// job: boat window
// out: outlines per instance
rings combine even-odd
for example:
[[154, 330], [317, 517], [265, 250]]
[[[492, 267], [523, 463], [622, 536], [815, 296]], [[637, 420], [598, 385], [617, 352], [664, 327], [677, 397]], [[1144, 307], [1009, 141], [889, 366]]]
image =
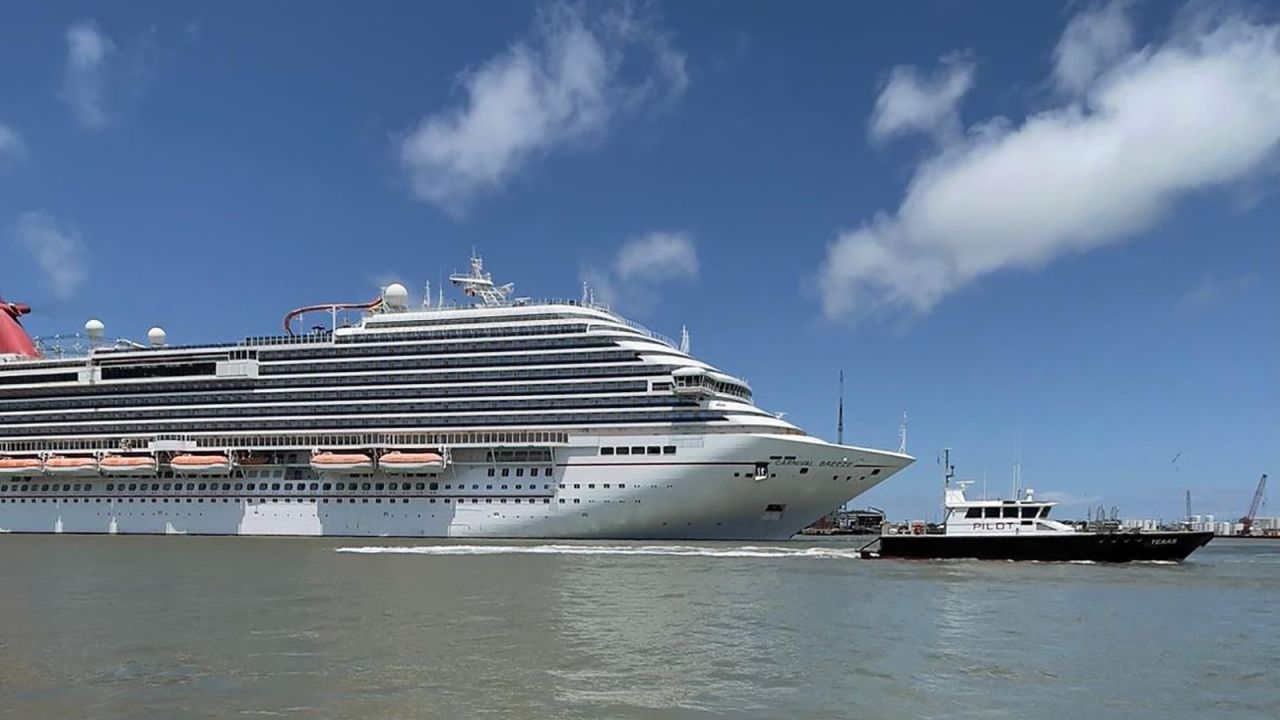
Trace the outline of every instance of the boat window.
[[614, 455], [614, 447], [600, 447], [600, 455]]
[[1003, 507], [1003, 518], [1014, 518], [1018, 517], [1019, 513], [1019, 508], [1015, 507]]
[[1039, 517], [1043, 518], [1047, 518], [1051, 509], [1051, 506], [1044, 506], [1041, 510]]
[[626, 447], [617, 447], [617, 455], [628, 455], [630, 452], [630, 448]]
[[982, 517], [982, 508], [969, 508], [966, 512], [965, 518], [969, 519], [980, 518]]
[[1000, 507], [988, 507], [984, 509], [984, 518], [1000, 518]]
[[676, 446], [663, 446], [663, 454], [675, 454], [676, 450]]
[[1041, 508], [1033, 507], [1022, 507], [1021, 518], [1035, 518], [1039, 512]]

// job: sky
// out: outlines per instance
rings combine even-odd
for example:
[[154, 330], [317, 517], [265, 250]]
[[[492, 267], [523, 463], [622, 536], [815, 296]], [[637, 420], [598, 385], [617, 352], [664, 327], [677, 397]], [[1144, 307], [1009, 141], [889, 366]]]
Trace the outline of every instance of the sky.
[[103, 320], [109, 335], [138, 338], [159, 324], [173, 343], [211, 342], [277, 332], [284, 312], [302, 304], [369, 299], [393, 279], [419, 292], [480, 253], [498, 282], [515, 281], [518, 296], [579, 298], [584, 283], [626, 316], [674, 337], [687, 325], [695, 354], [752, 383], [757, 404], [834, 440], [839, 371], [845, 371], [845, 442], [895, 449], [904, 412], [915, 465], [858, 500], [900, 517], [937, 517], [940, 448], [951, 447], [958, 473], [1007, 496], [1016, 459], [1025, 485], [1063, 503], [1067, 517], [1114, 504], [1125, 516], [1180, 517], [1187, 489], [1195, 512], [1239, 517], [1262, 473], [1280, 469], [1280, 14], [1275, 5], [1143, 2], [1026, 3], [1013, 1], [572, 3], [43, 3], [20, 0], [0, 6], [0, 295], [34, 306], [25, 326], [38, 337], [76, 332], [90, 316]]

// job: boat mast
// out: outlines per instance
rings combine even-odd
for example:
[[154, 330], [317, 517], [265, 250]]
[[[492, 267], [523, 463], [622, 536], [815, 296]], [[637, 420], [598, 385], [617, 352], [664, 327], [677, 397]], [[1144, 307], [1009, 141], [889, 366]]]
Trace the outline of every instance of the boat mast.
[[838, 406], [837, 429], [837, 444], [843, 444], [843, 416], [844, 394], [844, 375], [843, 370], [839, 370], [839, 393]]

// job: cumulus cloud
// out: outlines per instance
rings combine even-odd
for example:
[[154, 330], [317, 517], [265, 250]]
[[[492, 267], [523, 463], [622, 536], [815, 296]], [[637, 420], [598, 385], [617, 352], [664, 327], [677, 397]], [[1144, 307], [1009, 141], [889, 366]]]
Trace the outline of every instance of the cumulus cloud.
[[71, 228], [60, 225], [52, 215], [43, 211], [33, 211], [21, 215], [14, 229], [14, 237], [17, 245], [30, 254], [47, 281], [55, 297], [64, 300], [71, 297], [87, 277], [87, 249], [78, 232]]
[[899, 66], [892, 70], [877, 99], [869, 125], [869, 133], [873, 140], [881, 141], [894, 136], [911, 132], [923, 132], [944, 140], [957, 136], [961, 127], [957, 107], [959, 102], [973, 85], [975, 71], [974, 64], [967, 54], [957, 53], [943, 58], [938, 69], [930, 77], [924, 77], [912, 66]]
[[4, 124], [0, 124], [0, 161], [6, 158], [15, 159], [20, 159], [26, 156], [27, 151], [25, 143], [20, 135], [14, 130]]
[[92, 21], [73, 24], [65, 33], [68, 47], [61, 98], [69, 105], [80, 124], [86, 128], [95, 129], [106, 126], [108, 118], [105, 106], [105, 67], [116, 46], [102, 33]]
[[1236, 15], [1195, 24], [1194, 30], [1119, 57], [1094, 72], [1078, 98], [1013, 123], [1000, 117], [971, 128], [967, 135], [944, 145], [917, 168], [896, 211], [877, 215], [859, 227], [841, 233], [829, 247], [818, 275], [825, 314], [832, 319], [895, 309], [927, 311], [948, 294], [985, 275], [1002, 270], [1040, 268], [1058, 257], [1114, 243], [1153, 224], [1175, 201], [1187, 193], [1228, 184], [1262, 171], [1276, 157], [1280, 142], [1280, 25], [1259, 24]]
[[621, 305], [640, 312], [645, 312], [657, 302], [659, 288], [672, 282], [689, 281], [697, 278], [700, 268], [695, 244], [686, 232], [654, 232], [627, 241], [618, 249], [611, 263], [606, 268], [592, 267], [583, 272], [583, 279], [590, 287], [596, 299], [607, 303]]
[[1054, 80], [1060, 90], [1070, 93], [1080, 93], [1086, 91], [1097, 76], [1123, 56], [1132, 46], [1134, 33], [1125, 2], [1116, 1], [1079, 14], [1069, 21], [1054, 51]]
[[539, 9], [532, 32], [475, 70], [464, 71], [459, 79], [467, 99], [459, 106], [429, 115], [398, 141], [399, 159], [410, 180], [415, 195], [457, 216], [463, 214], [477, 195], [496, 190], [532, 160], [563, 147], [602, 138], [618, 117], [680, 97], [689, 83], [683, 54], [674, 49], [655, 21], [623, 6], [598, 14], [576, 5], [554, 4]]

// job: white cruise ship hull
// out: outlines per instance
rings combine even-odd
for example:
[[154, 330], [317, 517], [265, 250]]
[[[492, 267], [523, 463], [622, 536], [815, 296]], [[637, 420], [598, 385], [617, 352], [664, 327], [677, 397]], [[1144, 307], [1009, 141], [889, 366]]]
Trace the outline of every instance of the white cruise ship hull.
[[[138, 477], [137, 490], [125, 490], [120, 478], [98, 479], [89, 491], [40, 491], [6, 495], [0, 506], [0, 531], [21, 533], [154, 534], [467, 538], [608, 539], [784, 539], [882, 481], [912, 461], [905, 455], [827, 444], [809, 437], [760, 435], [681, 435], [678, 453], [667, 455], [605, 456], [598, 446], [653, 443], [654, 435], [579, 439], [556, 451], [553, 463], [454, 463], [433, 477], [435, 488], [342, 492], [309, 489], [322, 477], [309, 473], [295, 484], [300, 490], [247, 492], [221, 489], [228, 478], [210, 478], [203, 491], [152, 491], [156, 479]], [[364, 478], [374, 487], [404, 480], [402, 476], [375, 474]], [[526, 477], [540, 464], [536, 483]], [[403, 488], [418, 488], [418, 483], [398, 483]]]

